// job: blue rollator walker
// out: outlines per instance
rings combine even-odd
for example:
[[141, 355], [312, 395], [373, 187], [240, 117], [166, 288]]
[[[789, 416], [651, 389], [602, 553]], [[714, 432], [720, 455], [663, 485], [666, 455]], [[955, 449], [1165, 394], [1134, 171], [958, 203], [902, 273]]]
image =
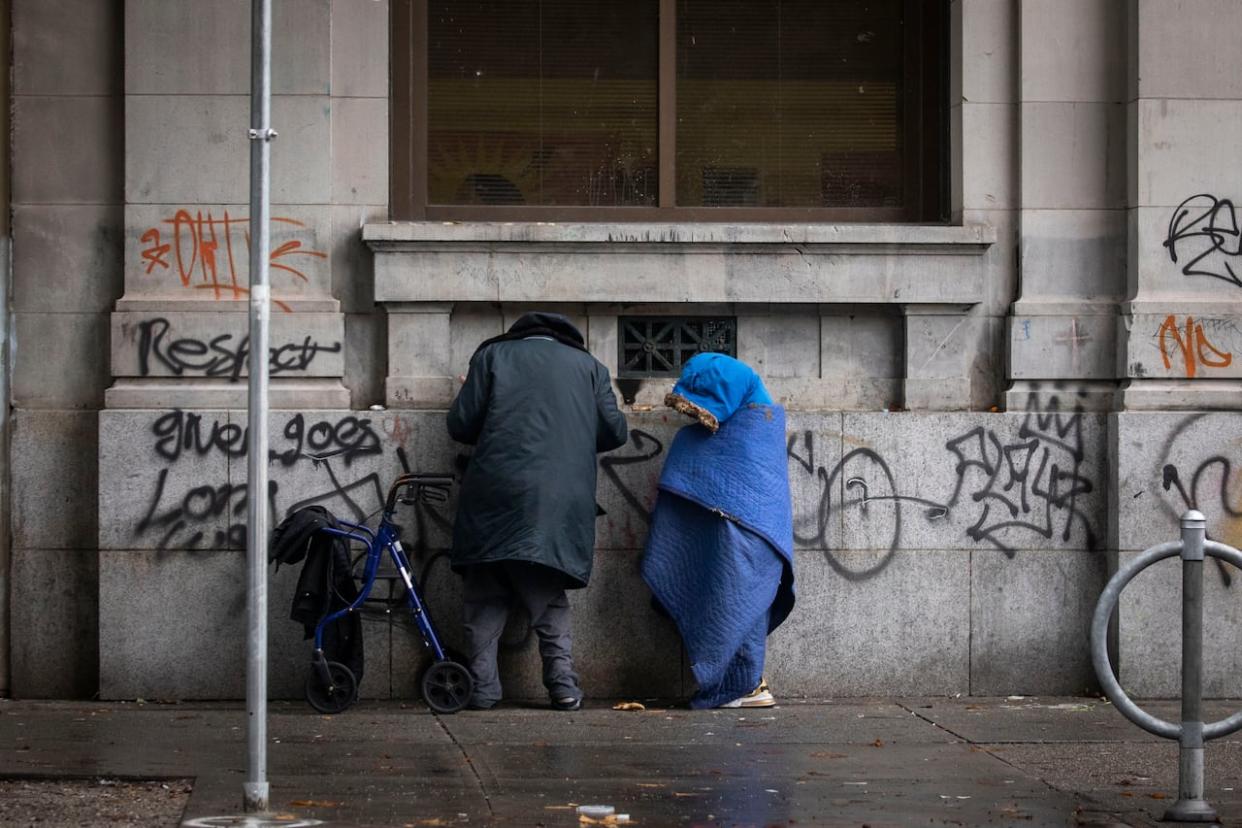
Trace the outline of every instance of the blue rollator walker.
[[365, 567], [358, 596], [347, 606], [320, 619], [314, 631], [314, 650], [310, 674], [306, 684], [306, 699], [317, 711], [327, 714], [339, 713], [349, 708], [357, 698], [357, 679], [347, 665], [326, 660], [323, 649], [325, 627], [350, 613], [358, 612], [370, 595], [386, 550], [405, 585], [405, 600], [413, 620], [434, 659], [421, 678], [422, 695], [429, 707], [437, 713], [455, 713], [466, 706], [473, 688], [473, 681], [468, 669], [448, 656], [435, 629], [399, 538], [401, 528], [393, 521], [396, 504], [411, 505], [446, 501], [453, 478], [448, 475], [426, 474], [404, 474], [394, 482], [388, 493], [380, 522], [374, 531], [363, 525], [337, 520], [340, 529], [326, 528], [319, 530], [366, 547]]

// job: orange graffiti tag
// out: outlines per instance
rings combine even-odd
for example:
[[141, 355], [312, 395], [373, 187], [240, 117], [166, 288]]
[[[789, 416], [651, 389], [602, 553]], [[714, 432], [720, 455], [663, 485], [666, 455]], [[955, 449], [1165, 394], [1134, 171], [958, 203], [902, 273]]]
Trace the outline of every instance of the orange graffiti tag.
[[[147, 246], [140, 251], [148, 274], [158, 266], [168, 271], [174, 268], [168, 257], [171, 251], [181, 286], [191, 289], [211, 291], [216, 300], [224, 298], [241, 299], [249, 294], [248, 288], [239, 282], [234, 246], [236, 227], [249, 225], [247, 217], [232, 217], [227, 210], [218, 219], [209, 210], [205, 215], [201, 210], [193, 214], [181, 208], [173, 217], [162, 221], [171, 237], [171, 241], [165, 243], [160, 227], [151, 227], [142, 234], [140, 241]], [[296, 239], [283, 242], [268, 254], [270, 267], [288, 273], [293, 278], [308, 281], [305, 273], [289, 262], [289, 257], [304, 256], [323, 259], [328, 257], [324, 252], [305, 248], [302, 241]], [[250, 238], [247, 230], [240, 231], [243, 251], [238, 252], [244, 258], [249, 256]], [[272, 221], [301, 228], [306, 226], [303, 222], [284, 217], [273, 217]], [[285, 303], [273, 299], [273, 304], [287, 313], [290, 309]]]
[[142, 257], [149, 262], [146, 269], [148, 275], [157, 264], [167, 269], [169, 265], [166, 257], [170, 249], [170, 244], [160, 244], [160, 234], [157, 228], [150, 228], [140, 237], [143, 243], [150, 243], [150, 246], [142, 251]]
[[1194, 378], [1199, 366], [1222, 368], [1231, 366], [1233, 355], [1229, 352], [1220, 350], [1209, 342], [1201, 324], [1197, 322], [1190, 316], [1186, 317], [1184, 331], [1178, 326], [1175, 315], [1170, 314], [1159, 328], [1159, 345], [1165, 369], [1172, 368], [1170, 341], [1176, 348], [1184, 365], [1187, 378]]

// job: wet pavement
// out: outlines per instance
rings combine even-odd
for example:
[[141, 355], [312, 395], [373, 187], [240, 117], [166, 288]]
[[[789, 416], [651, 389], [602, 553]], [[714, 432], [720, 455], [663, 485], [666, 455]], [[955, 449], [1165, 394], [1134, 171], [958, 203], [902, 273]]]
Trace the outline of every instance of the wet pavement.
[[[1131, 727], [1108, 703], [1092, 699], [937, 699], [800, 701], [765, 710], [694, 711], [650, 703], [644, 712], [619, 712], [601, 700], [574, 714], [518, 705], [438, 717], [417, 703], [362, 702], [344, 714], [325, 718], [299, 703], [273, 702], [269, 724], [273, 821], [285, 824], [311, 819], [348, 826], [497, 825], [579, 826], [578, 805], [611, 805], [636, 825], [793, 825], [856, 826], [963, 825], [1153, 825], [1176, 795], [1176, 746]], [[226, 824], [212, 818], [238, 813], [245, 766], [245, 717], [241, 705], [0, 701], [0, 777], [11, 779], [194, 780], [183, 820], [194, 825]], [[1242, 739], [1232, 737], [1208, 744], [1207, 796], [1227, 825], [1242, 825]], [[77, 824], [58, 814], [54, 802], [25, 817], [6, 815], [6, 824]], [[1237, 709], [1232, 702], [1207, 703], [1209, 718], [1222, 718]], [[1146, 704], [1155, 715], [1176, 719], [1175, 703]], [[131, 824], [162, 824], [135, 818]]]

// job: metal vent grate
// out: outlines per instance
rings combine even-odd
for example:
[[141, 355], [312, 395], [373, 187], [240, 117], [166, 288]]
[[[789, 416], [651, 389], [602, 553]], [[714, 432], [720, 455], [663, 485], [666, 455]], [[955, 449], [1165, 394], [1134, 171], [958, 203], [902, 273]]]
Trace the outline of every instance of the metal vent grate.
[[736, 357], [737, 326], [736, 319], [731, 317], [659, 316], [655, 317], [619, 317], [619, 378], [679, 377], [683, 364], [699, 352], [717, 352]]

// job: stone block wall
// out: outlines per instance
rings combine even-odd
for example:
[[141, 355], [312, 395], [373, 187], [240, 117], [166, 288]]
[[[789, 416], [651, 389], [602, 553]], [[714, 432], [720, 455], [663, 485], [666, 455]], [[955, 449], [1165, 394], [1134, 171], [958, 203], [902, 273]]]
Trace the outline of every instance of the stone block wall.
[[[1133, 412], [1110, 414], [1110, 426], [1114, 432], [1111, 463], [1119, 474], [1114, 506], [1118, 514], [1116, 546], [1122, 562], [1160, 541], [1177, 539], [1177, 518], [1188, 509], [1198, 509], [1208, 518], [1208, 538], [1242, 549], [1242, 411], [1224, 412]], [[1120, 679], [1132, 693], [1142, 696], [1177, 696], [1180, 690], [1181, 576], [1176, 560], [1159, 563], [1136, 578], [1122, 596], [1119, 645]], [[1208, 562], [1205, 568], [1205, 693], [1219, 697], [1235, 694], [1242, 663], [1235, 642], [1242, 615], [1238, 600], [1242, 576], [1234, 567]]]
[[[11, 673], [0, 685], [18, 696], [83, 697], [98, 692], [99, 557], [98, 410], [106, 406], [244, 405], [245, 297], [248, 281], [246, 128], [249, 116], [250, 4], [244, 0], [175, 4], [142, 0], [11, 1], [13, 126], [11, 350], [11, 462], [4, 464], [12, 502], [3, 594], [41, 596], [13, 603], [5, 629]], [[274, 375], [286, 398], [311, 397], [321, 405], [365, 407], [382, 398], [386, 331], [371, 299], [370, 257], [360, 239], [360, 225], [387, 215], [387, 2], [277, 0], [274, 66], [275, 112], [282, 136], [274, 151], [273, 274], [276, 303]]]
[[[1226, 0], [951, 0], [949, 225], [388, 224], [389, 12], [387, 0], [275, 0], [273, 208], [273, 517], [310, 501], [356, 517], [372, 512], [396, 472], [457, 469], [459, 450], [443, 435], [442, 414], [475, 346], [535, 306], [563, 310], [581, 325], [593, 353], [617, 373], [617, 316], [632, 314], [721, 314], [738, 318], [738, 355], [757, 367], [790, 412], [789, 457], [798, 533], [799, 609], [772, 641], [770, 675], [782, 695], [1079, 692], [1093, 687], [1084, 632], [1098, 590], [1118, 562], [1176, 534], [1176, 515], [1190, 506], [1208, 513], [1213, 537], [1238, 545], [1239, 308], [1235, 234], [1242, 179], [1230, 158], [1242, 111], [1239, 74], [1217, 64], [1242, 30], [1242, 5]], [[248, 0], [12, 0], [12, 233], [9, 596], [39, 596], [9, 604], [9, 689], [14, 695], [215, 698], [239, 696], [245, 459], [249, 5]], [[690, 681], [675, 632], [651, 612], [636, 570], [663, 450], [677, 425], [659, 409], [667, 380], [629, 382], [632, 444], [600, 461], [599, 561], [593, 586], [573, 597], [582, 673], [592, 693], [684, 695]], [[1175, 693], [1177, 583], [1172, 565], [1140, 577], [1121, 604], [1118, 663], [1124, 684], [1138, 695]], [[422, 656], [413, 632], [389, 619], [368, 626], [367, 697], [412, 697]], [[408, 535], [451, 643], [460, 595], [444, 554], [453, 505], [409, 516]], [[1242, 671], [1230, 645], [1240, 579], [1211, 567], [1208, 691], [1227, 694]], [[299, 695], [307, 645], [285, 616], [293, 572], [273, 578], [271, 687], [276, 696]], [[530, 634], [518, 619], [504, 638], [511, 694], [541, 694]]]
[[[238, 0], [194, 4], [192, 8], [148, 0], [126, 1], [124, 206], [124, 295], [114, 306], [109, 407], [146, 408], [167, 404], [244, 407], [245, 320], [249, 285], [249, 170], [248, 163], [250, 3]], [[382, 398], [386, 330], [374, 308], [369, 259], [359, 239], [362, 224], [386, 218], [388, 197], [388, 3], [344, 0], [278, 0], [273, 6], [273, 123], [280, 135], [272, 145], [272, 243], [269, 263], [273, 300], [273, 405], [364, 407]]]
[[[1242, 462], [1242, 443], [1213, 438], [1238, 431], [1235, 414], [1102, 414], [1076, 410], [1073, 396], [1051, 389], [1029, 399], [1026, 413], [790, 412], [787, 450], [794, 505], [799, 605], [771, 642], [768, 676], [785, 696], [941, 694], [1077, 694], [1095, 689], [1087, 645], [1087, 627], [1102, 585], [1116, 561], [1177, 535], [1177, 517], [1190, 505], [1208, 513], [1210, 537], [1240, 544], [1236, 469]], [[241, 693], [246, 438], [242, 411], [106, 411], [100, 416], [101, 692], [107, 698], [235, 698]], [[631, 443], [601, 458], [597, 499], [607, 513], [597, 521], [596, 573], [590, 588], [573, 594], [577, 658], [588, 691], [604, 695], [685, 696], [691, 688], [677, 634], [653, 609], [637, 571], [664, 452], [682, 419], [653, 410], [630, 414]], [[446, 439], [442, 412], [336, 411], [278, 412], [270, 420], [273, 521], [301, 505], [320, 503], [343, 517], [361, 520], [380, 507], [387, 483], [402, 471], [436, 472], [460, 470], [468, 450]], [[1124, 685], [1138, 696], [1176, 695], [1179, 580], [1172, 565], [1146, 574], [1126, 594], [1118, 615], [1122, 633], [1117, 661]], [[448, 644], [460, 646], [460, 588], [445, 556], [456, 501], [403, 512], [404, 540]], [[413, 697], [426, 659], [416, 633], [392, 615], [368, 621], [366, 697]], [[299, 696], [310, 647], [287, 616], [296, 570], [285, 569], [272, 577], [270, 683], [276, 697]], [[1225, 696], [1239, 668], [1232, 645], [1238, 578], [1210, 568], [1207, 692]], [[502, 651], [508, 694], [539, 698], [538, 656], [523, 618], [507, 630]]]
[[10, 634], [11, 692], [24, 697], [89, 697], [98, 690], [98, 664], [97, 415], [112, 377], [108, 369], [109, 314], [122, 289], [123, 190], [122, 3], [83, 0], [55, 4], [18, 0], [12, 3], [13, 44], [12, 335], [12, 428], [11, 439], [12, 539]]
[[[773, 637], [768, 672], [784, 694], [808, 696], [931, 693], [1079, 693], [1094, 686], [1085, 647], [1086, 624], [1106, 571], [1106, 439], [1104, 415], [1060, 410], [1050, 397], [1041, 412], [998, 414], [791, 413], [787, 442], [794, 498], [799, 604], [790, 622]], [[100, 419], [101, 604], [103, 696], [235, 698], [243, 687], [240, 673], [246, 446], [240, 411], [105, 411]], [[690, 690], [675, 630], [653, 611], [637, 570], [664, 451], [682, 421], [677, 415], [652, 412], [630, 415], [631, 443], [600, 459], [596, 573], [590, 588], [573, 594], [577, 659], [588, 690], [601, 695], [685, 696]], [[452, 471], [463, 464], [465, 449], [446, 439], [442, 412], [305, 412], [273, 414], [271, 456], [273, 520], [302, 505], [318, 503], [349, 519], [361, 519], [378, 509], [387, 485], [400, 471]], [[443, 507], [423, 506], [405, 513], [405, 540], [448, 642], [458, 642], [459, 586], [445, 555], [456, 500]], [[416, 676], [426, 660], [413, 630], [385, 616], [369, 623], [366, 695], [416, 696]], [[295, 570], [273, 576], [271, 687], [276, 696], [297, 696], [310, 648], [287, 616]], [[538, 661], [529, 632], [518, 618], [505, 636], [508, 693], [520, 697], [539, 697]]]

